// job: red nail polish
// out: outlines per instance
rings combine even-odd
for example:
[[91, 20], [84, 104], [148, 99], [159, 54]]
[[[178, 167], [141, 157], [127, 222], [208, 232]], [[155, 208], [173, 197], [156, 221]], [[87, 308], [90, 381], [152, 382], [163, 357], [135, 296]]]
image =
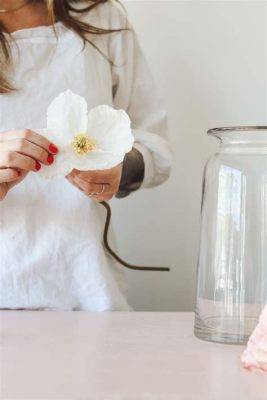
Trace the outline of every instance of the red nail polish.
[[38, 172], [41, 168], [41, 164], [40, 163], [36, 161], [36, 163], [35, 167]]
[[56, 154], [57, 152], [58, 154], [58, 149], [54, 144], [50, 144], [49, 149], [51, 152]]
[[54, 157], [52, 155], [48, 155], [47, 160], [48, 163], [51, 164], [54, 162]]

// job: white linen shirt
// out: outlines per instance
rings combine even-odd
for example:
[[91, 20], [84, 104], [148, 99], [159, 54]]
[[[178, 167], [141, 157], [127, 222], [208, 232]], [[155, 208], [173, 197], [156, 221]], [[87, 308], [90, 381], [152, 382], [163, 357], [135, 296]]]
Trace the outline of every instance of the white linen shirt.
[[[106, 311], [116, 310], [127, 311], [132, 309], [127, 302], [126, 289], [123, 267], [114, 262], [105, 252], [102, 242], [102, 237], [106, 214], [104, 207], [86, 196], [69, 183], [64, 177], [46, 181], [32, 171], [23, 181], [10, 190], [7, 196], [0, 204], [0, 308]], [[151, 76], [133, 30], [90, 38], [113, 63], [113, 67], [89, 42], [83, 48], [83, 40], [75, 33], [57, 21], [54, 31], [50, 25], [16, 31], [11, 36], [14, 40], [8, 39], [11, 47], [13, 66], [11, 70], [12, 81], [18, 90], [10, 94], [0, 94], [0, 133], [7, 130], [28, 128], [33, 129], [46, 128], [46, 111], [49, 104], [59, 93], [69, 89], [85, 98], [89, 109], [101, 104], [107, 104], [116, 108], [126, 110], [131, 118], [136, 148], [143, 154], [145, 165], [145, 177], [141, 187], [156, 186], [168, 178], [170, 167], [170, 153], [166, 140], [166, 116], [155, 90]], [[108, 28], [125, 27], [125, 17], [116, 5], [106, 3], [81, 18], [93, 25]]]

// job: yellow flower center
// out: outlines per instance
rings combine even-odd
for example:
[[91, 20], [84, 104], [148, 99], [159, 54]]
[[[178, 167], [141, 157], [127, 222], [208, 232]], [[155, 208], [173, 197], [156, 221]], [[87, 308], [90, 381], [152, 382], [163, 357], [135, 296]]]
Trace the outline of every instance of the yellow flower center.
[[77, 154], [82, 155], [87, 154], [96, 149], [96, 142], [91, 138], [85, 134], [81, 133], [82, 134], [76, 134], [72, 143], [72, 146], [74, 150]]

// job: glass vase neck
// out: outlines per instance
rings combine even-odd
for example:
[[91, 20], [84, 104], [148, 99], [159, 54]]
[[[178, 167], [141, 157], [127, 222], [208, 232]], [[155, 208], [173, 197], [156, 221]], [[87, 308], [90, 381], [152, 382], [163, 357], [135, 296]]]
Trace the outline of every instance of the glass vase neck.
[[208, 134], [215, 137], [220, 141], [219, 153], [244, 153], [248, 154], [252, 153], [259, 154], [267, 154], [267, 126], [240, 126], [236, 127], [229, 127], [215, 128], [208, 130]]

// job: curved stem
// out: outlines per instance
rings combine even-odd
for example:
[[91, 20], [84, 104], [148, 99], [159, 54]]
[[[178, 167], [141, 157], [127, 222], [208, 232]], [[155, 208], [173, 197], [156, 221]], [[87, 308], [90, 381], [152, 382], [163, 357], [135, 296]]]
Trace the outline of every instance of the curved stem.
[[111, 208], [108, 203], [103, 201], [103, 202], [99, 203], [101, 204], [106, 208], [107, 212], [106, 220], [104, 229], [103, 238], [103, 242], [106, 249], [111, 256], [122, 265], [127, 268], [135, 270], [150, 271], [170, 271], [170, 268], [166, 267], [139, 266], [130, 264], [120, 258], [110, 247], [108, 241], [108, 231], [110, 223], [111, 217]]

